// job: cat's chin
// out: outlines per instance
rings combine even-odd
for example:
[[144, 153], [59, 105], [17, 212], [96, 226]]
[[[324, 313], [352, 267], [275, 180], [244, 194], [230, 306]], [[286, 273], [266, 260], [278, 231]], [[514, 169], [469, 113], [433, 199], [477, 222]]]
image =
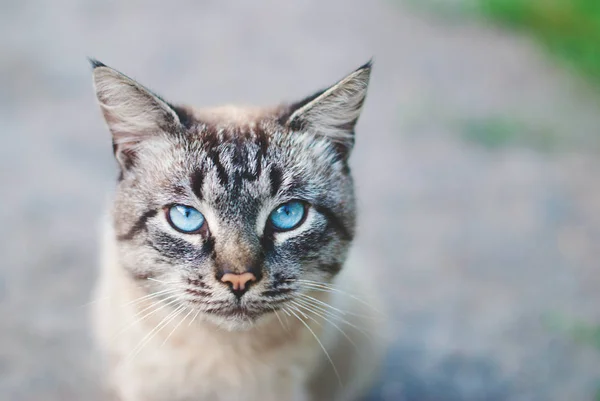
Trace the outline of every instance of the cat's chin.
[[245, 331], [250, 330], [271, 320], [273, 314], [268, 312], [262, 313], [218, 313], [220, 314], [212, 313], [203, 313], [203, 319], [204, 321], [217, 326], [228, 331]]

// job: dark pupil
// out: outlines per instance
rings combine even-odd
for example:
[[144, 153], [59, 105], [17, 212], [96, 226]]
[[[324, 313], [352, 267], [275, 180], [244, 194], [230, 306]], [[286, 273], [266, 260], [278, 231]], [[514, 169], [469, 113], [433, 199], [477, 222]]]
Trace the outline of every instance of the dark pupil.
[[291, 213], [291, 208], [290, 210], [289, 206], [284, 206], [283, 209], [283, 213], [285, 213], [288, 217]]
[[187, 219], [191, 213], [190, 209], [184, 209], [184, 215]]

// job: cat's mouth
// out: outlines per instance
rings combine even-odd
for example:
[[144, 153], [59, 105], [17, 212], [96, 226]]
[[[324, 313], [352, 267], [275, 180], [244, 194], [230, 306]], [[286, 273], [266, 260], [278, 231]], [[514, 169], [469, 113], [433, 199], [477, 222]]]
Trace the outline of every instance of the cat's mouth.
[[216, 308], [211, 308], [203, 312], [214, 315], [231, 319], [254, 320], [263, 315], [268, 311], [268, 309], [258, 308], [252, 308], [240, 305], [232, 305]]

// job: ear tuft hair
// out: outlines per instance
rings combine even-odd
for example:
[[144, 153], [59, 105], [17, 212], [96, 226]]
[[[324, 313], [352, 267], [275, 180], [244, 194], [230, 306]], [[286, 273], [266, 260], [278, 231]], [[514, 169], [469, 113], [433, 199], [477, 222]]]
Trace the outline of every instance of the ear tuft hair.
[[317, 134], [328, 138], [347, 152], [352, 148], [354, 141], [354, 129], [361, 112], [366, 95], [372, 67], [372, 60], [371, 60], [329, 88], [319, 92], [291, 106], [287, 115], [281, 119], [285, 121], [284, 125], [293, 131], [311, 131]]
[[96, 94], [106, 122], [112, 134], [115, 155], [121, 166], [122, 170], [127, 170], [132, 166], [136, 151], [145, 140], [177, 131], [182, 127], [178, 113], [165, 101], [132, 79], [94, 59], [90, 59], [93, 69], [93, 77]]

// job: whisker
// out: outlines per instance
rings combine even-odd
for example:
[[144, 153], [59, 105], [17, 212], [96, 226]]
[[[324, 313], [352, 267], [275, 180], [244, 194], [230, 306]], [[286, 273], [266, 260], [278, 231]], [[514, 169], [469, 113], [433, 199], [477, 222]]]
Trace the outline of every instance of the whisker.
[[180, 290], [176, 288], [170, 288], [168, 289], [167, 289], [156, 292], [151, 293], [130, 301], [129, 301], [119, 307], [123, 307], [134, 304], [139, 303], [145, 300], [155, 298], [161, 295], [164, 295], [170, 293], [174, 293]]
[[364, 335], [368, 338], [372, 338], [372, 336], [368, 333], [359, 327], [340, 316], [334, 314], [316, 305], [312, 305], [301, 299], [298, 299], [294, 302], [298, 302], [311, 307], [320, 311], [327, 316], [331, 318], [334, 318], [343, 323], [355, 329], [359, 332]]
[[285, 331], [289, 333], [289, 328], [286, 326], [284, 326], [283, 322], [280, 317], [277, 311], [274, 307], [271, 307], [271, 308], [276, 316], [281, 326]]
[[188, 327], [190, 327], [193, 323], [199, 314], [200, 313], [200, 309], [198, 309], [196, 313], [190, 322], [189, 321]]
[[[300, 304], [293, 301], [291, 302], [295, 304], [295, 305], [315, 314], [316, 316], [321, 318], [338, 330], [355, 348], [358, 352], [359, 348], [355, 343], [349, 336], [346, 332], [341, 329], [337, 324], [333, 322], [325, 316], [305, 306]], [[309, 316], [312, 320], [316, 322], [316, 320]]]
[[343, 311], [325, 302], [311, 296], [307, 294], [301, 293], [297, 294], [304, 298], [310, 299], [313, 302], [319, 304], [336, 311], [341, 314], [344, 315], [348, 313], [349, 312]]
[[[294, 311], [290, 309], [289, 312], [297, 318], [309, 331], [313, 336], [320, 346], [330, 363], [339, 382], [340, 386], [343, 386], [342, 380], [336, 367], [333, 360], [320, 340], [316, 334], [308, 324], [297, 315]], [[293, 308], [297, 311], [299, 309]]]
[[378, 319], [371, 315], [361, 314], [349, 311], [339, 309], [326, 302], [323, 301], [304, 293], [298, 293], [298, 296], [305, 299], [309, 303], [321, 306], [335, 311], [342, 315], [348, 315], [373, 320]]
[[[191, 308], [189, 311], [180, 321], [167, 336], [161, 345], [161, 348], [165, 344], [178, 327], [188, 318], [190, 314], [194, 312], [193, 308], [192, 310]], [[184, 305], [184, 311], [186, 307]]]
[[[297, 308], [294, 308], [297, 312], [301, 314], [304, 318], [309, 318], [303, 311]], [[322, 324], [319, 322], [311, 318], [318, 326], [322, 327]], [[297, 306], [299, 306], [300, 305], [293, 301], [291, 301], [291, 303]]]
[[343, 313], [342, 315], [338, 315], [333, 312], [326, 309], [322, 307], [318, 304], [316, 304], [307, 299], [297, 299], [293, 302], [298, 302], [312, 307], [313, 308], [322, 312], [332, 317], [334, 317], [343, 321], [344, 319]]
[[146, 344], [150, 342], [159, 331], [167, 325], [179, 315], [186, 307], [182, 305], [177, 308], [161, 320], [151, 331], [146, 334], [125, 360], [126, 361], [131, 361], [136, 357]]
[[320, 281], [311, 280], [299, 278], [294, 278], [296, 279], [289, 279], [286, 281], [290, 281], [294, 282], [294, 281], [298, 282], [302, 282], [315, 284], [324, 285], [328, 286], [332, 288], [336, 288], [336, 285], [330, 282]]
[[94, 304], [101, 301], [112, 298], [110, 297], [112, 296], [104, 296], [99, 298], [91, 300], [83, 304], [79, 305], [79, 308], [84, 308]]
[[316, 291], [333, 292], [345, 295], [357, 301], [370, 308], [376, 312], [382, 315], [382, 312], [364, 300], [344, 291], [330, 286], [322, 283], [313, 282], [297, 279], [300, 285], [305, 287]]
[[147, 280], [157, 282], [164, 284], [180, 284], [181, 282], [179, 280], [169, 281], [160, 280], [152, 277], [148, 277]]
[[289, 325], [288, 318], [292, 316], [288, 312], [285, 307], [283, 307], [280, 309], [284, 312], [285, 316], [286, 326], [289, 327]]
[[[121, 306], [121, 307], [140, 302], [141, 301], [152, 297], [156, 295], [167, 293], [173, 291], [177, 291], [177, 289], [170, 288], [145, 295], [133, 300], [129, 301]], [[85, 303], [79, 306], [81, 308], [86, 307], [98, 302], [112, 298], [110, 295], [107, 296], [103, 296]], [[141, 289], [143, 287], [139, 286], [137, 287]]]
[[[131, 322], [131, 323], [124, 327], [111, 338], [111, 342], [115, 340], [119, 336], [132, 327], [136, 324], [146, 319], [146, 318], [168, 306], [172, 305], [179, 302], [177, 295], [173, 295], [162, 301], [171, 300], [167, 303], [162, 304], [164, 305], [160, 305], [160, 301], [156, 302], [135, 314], [132, 319], [136, 319]], [[158, 308], [151, 311], [141, 317], [137, 319], [135, 318], [149, 309], [157, 307], [155, 306], [159, 306]]]

